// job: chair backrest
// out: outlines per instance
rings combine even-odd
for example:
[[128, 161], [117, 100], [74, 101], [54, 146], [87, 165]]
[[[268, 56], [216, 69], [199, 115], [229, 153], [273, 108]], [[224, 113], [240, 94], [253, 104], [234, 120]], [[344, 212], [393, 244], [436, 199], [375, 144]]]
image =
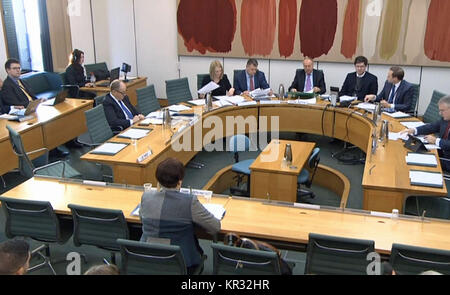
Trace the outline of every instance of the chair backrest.
[[209, 72], [208, 74], [197, 74], [197, 90], [201, 89], [202, 88], [202, 84], [205, 77], [209, 77], [210, 76]]
[[434, 92], [433, 90], [432, 98], [423, 117], [423, 121], [426, 123], [431, 123], [439, 120], [440, 119], [438, 103], [440, 99], [446, 95], [446, 94], [443, 93], [435, 90]]
[[182, 79], [167, 80], [166, 83], [166, 92], [169, 104], [170, 105], [178, 104], [178, 103], [187, 101], [192, 100], [192, 95], [190, 91], [188, 80], [187, 78], [180, 78]]
[[8, 238], [21, 237], [29, 237], [33, 239], [45, 242], [59, 242], [61, 238], [61, 234], [59, 221], [50, 203], [48, 202], [12, 199], [3, 197], [0, 197], [0, 200], [6, 217], [5, 230], [5, 234]]
[[408, 112], [409, 113], [417, 116], [418, 102], [420, 94], [420, 84], [416, 84], [412, 83], [413, 91], [413, 95], [411, 98], [412, 101], [411, 108]]
[[213, 251], [213, 274], [216, 275], [281, 275], [281, 269], [278, 255], [275, 252], [249, 249], [213, 243], [211, 246]]
[[86, 121], [88, 132], [93, 143], [102, 143], [113, 137], [113, 133], [109, 125], [105, 115], [103, 105], [101, 104], [85, 112]]
[[11, 143], [14, 153], [18, 156], [19, 162], [19, 170], [21, 175], [25, 177], [30, 178], [34, 176], [33, 171], [35, 167], [27, 155], [23, 145], [22, 139], [19, 133], [10, 126], [6, 124], [9, 134], [9, 139]]
[[158, 100], [156, 96], [155, 89], [154, 85], [149, 85], [149, 86], [139, 89], [136, 90], [137, 96], [137, 106], [140, 112], [145, 116], [159, 109], [160, 109], [159, 101]]
[[68, 84], [67, 81], [67, 77], [66, 72], [60, 72], [59, 74], [61, 78], [62, 83], [63, 85], [67, 85]]
[[315, 274], [319, 275], [323, 274], [332, 275], [363, 275], [367, 274], [367, 267], [369, 263], [367, 259], [368, 254], [374, 252], [374, 241], [343, 238], [322, 235], [310, 233], [307, 251], [305, 270], [305, 274]]
[[123, 273], [130, 275], [187, 275], [187, 270], [183, 255], [180, 247], [175, 245], [168, 245], [142, 242], [119, 239], [117, 241], [121, 248], [122, 266]]
[[245, 135], [244, 135], [238, 134], [240, 135], [235, 135], [230, 138], [229, 147], [229, 151], [234, 153], [239, 152], [245, 152], [250, 150], [250, 145], [251, 143], [249, 138]]
[[102, 96], [98, 96], [94, 98], [95, 103], [95, 107], [96, 106], [103, 104], [104, 101], [106, 97], [106, 95], [100, 95]]
[[417, 275], [425, 271], [436, 271], [443, 274], [450, 275], [450, 251], [419, 247], [397, 244], [393, 244], [390, 259], [390, 263], [395, 271], [403, 275]]
[[309, 167], [312, 171], [311, 176], [308, 182], [309, 182], [310, 185], [312, 183], [320, 161], [320, 148], [315, 148], [312, 153], [308, 161], [308, 165]]
[[102, 63], [91, 64], [87, 64], [84, 66], [86, 70], [87, 79], [91, 79], [90, 78], [91, 73], [96, 72], [94, 71], [101, 70], [107, 72], [108, 72], [108, 68], [106, 62], [102, 62]]
[[122, 210], [114, 210], [95, 208], [69, 204], [68, 206], [71, 210], [74, 223], [74, 228], [73, 241], [76, 246], [87, 245], [91, 245], [112, 251], [119, 251], [120, 247], [117, 243], [117, 239], [129, 239], [129, 230], [124, 216]]

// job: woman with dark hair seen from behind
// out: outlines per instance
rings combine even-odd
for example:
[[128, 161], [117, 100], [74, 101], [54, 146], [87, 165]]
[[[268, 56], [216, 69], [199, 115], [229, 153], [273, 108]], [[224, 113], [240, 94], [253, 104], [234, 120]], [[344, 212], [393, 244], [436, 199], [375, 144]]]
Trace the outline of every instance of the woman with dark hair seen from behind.
[[[91, 83], [86, 83], [86, 78], [83, 65], [84, 63], [84, 52], [80, 50], [76, 49], [71, 54], [69, 66], [66, 69], [66, 83], [69, 85], [77, 85], [81, 88], [82, 87], [92, 87], [95, 86]], [[82, 91], [81, 90], [77, 92], [76, 88], [71, 87], [69, 90], [69, 97], [78, 98], [90, 98], [92, 99], [96, 97], [96, 94], [92, 92]]]

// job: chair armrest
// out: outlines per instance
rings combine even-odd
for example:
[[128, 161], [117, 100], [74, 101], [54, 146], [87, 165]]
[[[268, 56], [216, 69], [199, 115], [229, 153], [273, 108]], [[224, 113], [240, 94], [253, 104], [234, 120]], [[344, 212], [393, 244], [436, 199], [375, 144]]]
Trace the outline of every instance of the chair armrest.
[[33, 174], [35, 174], [39, 171], [62, 163], [63, 164], [63, 168], [62, 177], [60, 178], [65, 178], [65, 169], [66, 163], [63, 161], [56, 161], [58, 162], [54, 162], [44, 166], [37, 168], [33, 170]]
[[31, 151], [26, 153], [28, 155], [30, 155], [46, 151], [47, 152], [48, 152], [50, 151], [46, 148], [42, 148], [40, 149]]

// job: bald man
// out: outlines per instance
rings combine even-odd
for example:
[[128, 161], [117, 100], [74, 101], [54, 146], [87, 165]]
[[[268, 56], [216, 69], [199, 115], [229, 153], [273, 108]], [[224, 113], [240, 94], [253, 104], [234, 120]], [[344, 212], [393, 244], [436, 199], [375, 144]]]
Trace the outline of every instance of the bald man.
[[319, 70], [314, 70], [314, 61], [307, 56], [303, 62], [303, 69], [298, 69], [295, 76], [294, 80], [289, 90], [291, 92], [303, 92], [307, 93], [312, 91], [313, 93], [324, 94], [326, 91], [326, 86], [323, 72]]

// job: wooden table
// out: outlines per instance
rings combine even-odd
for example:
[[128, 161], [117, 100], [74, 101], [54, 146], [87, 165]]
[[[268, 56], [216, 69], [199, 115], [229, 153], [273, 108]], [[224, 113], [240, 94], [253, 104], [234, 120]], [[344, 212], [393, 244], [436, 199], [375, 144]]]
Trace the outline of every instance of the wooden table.
[[[126, 92], [129, 98], [131, 103], [135, 106], [137, 105], [137, 95], [136, 90], [147, 86], [147, 77], [138, 77], [138, 78], [131, 80], [130, 81], [126, 83], [127, 87], [127, 91]], [[83, 91], [94, 92], [98, 96], [106, 95], [110, 92], [110, 88], [109, 85], [105, 87], [83, 87], [79, 89]], [[102, 80], [104, 81], [99, 81], [96, 83], [107, 82], [107, 80], [106, 80]]]
[[[315, 210], [268, 204], [263, 200], [239, 198], [232, 198], [221, 196], [213, 196], [211, 203], [224, 205], [227, 213], [221, 223], [221, 233], [235, 232], [241, 235], [270, 241], [279, 247], [291, 247], [308, 244], [308, 233], [314, 233], [352, 238], [375, 240], [375, 250], [382, 254], [389, 254], [393, 243], [397, 243], [422, 247], [450, 250], [450, 225], [449, 221], [426, 219], [424, 221], [407, 219], [391, 220], [391, 218], [371, 216], [369, 212], [356, 213], [340, 210], [333, 211]], [[70, 210], [66, 205], [73, 204], [101, 208], [122, 210], [127, 221], [131, 223], [141, 223], [139, 216], [130, 216], [132, 212], [140, 202], [143, 190], [85, 185], [77, 183], [66, 183], [55, 180], [39, 178], [33, 178], [2, 195], [5, 197], [30, 200], [49, 201], [52, 205], [57, 214], [70, 215]], [[204, 198], [199, 197], [200, 202], [205, 203]]]
[[[297, 181], [299, 175], [315, 146], [315, 143], [280, 140], [272, 140], [270, 144], [267, 146], [250, 167], [251, 172], [250, 191], [251, 198], [260, 198], [266, 193], [271, 200], [275, 200], [293, 202], [297, 202]], [[284, 154], [287, 144], [291, 144], [293, 160], [292, 165], [288, 166], [283, 162]]]
[[[5, 120], [0, 120], [0, 158], [2, 162], [0, 166], [0, 176], [18, 167], [18, 157], [13, 153], [6, 125], [12, 126], [22, 137], [26, 151], [30, 151], [45, 148], [50, 150], [75, 138], [81, 134], [87, 131], [87, 129], [84, 112], [92, 108], [93, 102], [89, 100], [73, 99], [66, 99], [66, 101], [53, 107], [49, 106], [40, 105], [34, 115], [33, 119], [22, 122], [13, 122]], [[33, 158], [39, 156], [35, 154]]]

